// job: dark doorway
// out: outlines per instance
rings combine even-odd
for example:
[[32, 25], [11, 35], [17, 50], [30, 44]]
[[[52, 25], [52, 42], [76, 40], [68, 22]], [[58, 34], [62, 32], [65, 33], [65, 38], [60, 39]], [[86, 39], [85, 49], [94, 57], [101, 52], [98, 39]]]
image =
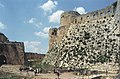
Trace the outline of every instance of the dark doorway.
[[4, 55], [0, 55], [0, 66], [7, 63], [6, 58]]

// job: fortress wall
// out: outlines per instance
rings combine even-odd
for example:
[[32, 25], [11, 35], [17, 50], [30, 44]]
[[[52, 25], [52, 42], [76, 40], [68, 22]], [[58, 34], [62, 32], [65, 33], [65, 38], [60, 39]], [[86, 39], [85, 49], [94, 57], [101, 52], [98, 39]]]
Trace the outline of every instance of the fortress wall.
[[[13, 53], [14, 54], [13, 59], [14, 62], [11, 64], [24, 64], [24, 62], [25, 60], [24, 61], [25, 57], [24, 54], [25, 56], [24, 52], [25, 54], [24, 50], [25, 51], [24, 47], [24, 43], [22, 42], [14, 42], [12, 43], [11, 43], [9, 52]], [[14, 50], [11, 50], [12, 49]], [[11, 56], [12, 58], [12, 55]]]
[[102, 18], [109, 17], [113, 15], [114, 17], [115, 11], [115, 6], [113, 5], [111, 6], [109, 6], [106, 8], [92, 12], [85, 14], [81, 15], [77, 17], [76, 18], [74, 21], [75, 24], [78, 23], [90, 22], [90, 21], [98, 19], [98, 20]]
[[[116, 19], [115, 24], [117, 25], [119, 34], [120, 34], [120, 0], [117, 0], [117, 5], [115, 17], [116, 18], [115, 21]], [[118, 45], [117, 50], [119, 50], [119, 55], [118, 60], [120, 60], [120, 37], [119, 38], [118, 42], [119, 46]], [[120, 61], [119, 62], [119, 67], [120, 65]], [[120, 69], [119, 68], [119, 70], [120, 70]]]
[[[81, 15], [77, 15], [74, 17], [74, 21], [70, 21], [72, 23], [70, 23], [69, 24], [69, 20], [65, 19], [67, 22], [64, 22], [64, 18], [63, 16], [62, 18], [61, 25], [63, 20], [64, 24], [63, 22], [64, 27], [63, 28], [59, 28], [57, 35], [57, 42], [60, 34], [61, 37], [61, 40], [59, 44], [59, 47], [54, 47], [52, 51], [47, 51], [49, 52], [45, 58], [43, 62], [44, 64], [44, 62], [48, 63], [52, 65], [56, 65], [57, 63], [57, 66], [62, 67], [80, 68], [81, 66], [90, 68], [89, 67], [98, 63], [102, 64], [107, 63], [106, 68], [109, 63], [112, 63], [112, 65], [119, 62], [117, 62], [119, 58], [118, 59], [120, 40], [120, 0], [118, 0], [117, 5], [117, 7], [115, 2], [112, 6], [110, 6], [105, 8], [101, 10], [96, 11]], [[70, 13], [68, 12], [67, 12], [68, 14], [62, 13], [65, 14], [66, 16]], [[68, 27], [64, 26], [68, 24], [69, 25]], [[68, 29], [66, 32], [65, 29]], [[63, 34], [66, 34], [64, 37]], [[66, 33], [63, 32], [65, 31]], [[58, 33], [61, 32], [63, 33]], [[71, 15], [72, 17], [72, 14]]]
[[6, 58], [7, 62], [5, 63], [10, 64], [16, 65], [21, 64], [21, 65], [24, 64], [24, 43], [1, 43], [0, 46], [1, 51], [0, 49], [0, 55], [4, 55]]
[[29, 52], [26, 52], [25, 55], [27, 60], [31, 60], [38, 59], [43, 59], [45, 55], [46, 54], [41, 54]]
[[[115, 62], [115, 57], [117, 46], [118, 48], [119, 31], [116, 30], [118, 29], [114, 23], [115, 21], [115, 17], [110, 16], [112, 17], [106, 18], [107, 19], [109, 19], [104, 22], [105, 19], [103, 18], [102, 18], [98, 20], [92, 20], [92, 22], [90, 23], [77, 24], [71, 25], [69, 29], [66, 37], [64, 37], [62, 42], [59, 48], [59, 58], [58, 63], [59, 61], [59, 66], [66, 67], [78, 67], [82, 65], [82, 64], [85, 65], [92, 64], [93, 60], [95, 63], [96, 61], [99, 62], [99, 57], [100, 57], [105, 54], [109, 56], [110, 56], [110, 60], [107, 62]], [[83, 59], [84, 56], [84, 61]], [[114, 44], [114, 48], [113, 46]], [[84, 54], [86, 55], [83, 55]], [[98, 60], [97, 58], [98, 57]]]
[[15, 42], [17, 41], [13, 42], [13, 40], [11, 43], [11, 41], [8, 43], [5, 44], [13, 44], [17, 46], [21, 46], [24, 47], [24, 43], [22, 42]]
[[1, 60], [0, 58], [0, 64], [4, 63], [3, 62], [3, 59], [6, 64], [20, 65], [24, 64], [24, 43], [22, 42], [13, 42], [9, 41], [7, 37], [2, 33], [0, 33], [0, 56]]
[[51, 44], [54, 44], [55, 40], [57, 41], [55, 42], [59, 44], [63, 37], [66, 35], [69, 28], [71, 24], [79, 24], [87, 22], [92, 22], [92, 20], [98, 20], [102, 18], [106, 18], [105, 19], [112, 16], [114, 17], [115, 11], [115, 5], [111, 5], [113, 6], [108, 6], [108, 7], [101, 10], [96, 11], [89, 13], [81, 15], [77, 12], [76, 11], [64, 12], [61, 16], [60, 22], [60, 26], [57, 31], [57, 37], [56, 35], [54, 36], [55, 35], [50, 35], [52, 33], [49, 33], [50, 39], [49, 43], [51, 43], [49, 46], [51, 49], [51, 46], [54, 46], [52, 45]]

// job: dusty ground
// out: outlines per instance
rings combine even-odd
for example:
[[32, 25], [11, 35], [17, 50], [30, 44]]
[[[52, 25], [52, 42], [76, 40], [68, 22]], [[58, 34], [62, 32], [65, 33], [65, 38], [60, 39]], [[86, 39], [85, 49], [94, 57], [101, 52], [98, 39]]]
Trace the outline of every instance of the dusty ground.
[[[71, 73], [63, 73], [60, 75], [60, 79], [91, 79], [92, 76], [78, 76], [74, 75]], [[35, 76], [34, 79], [57, 79], [57, 75], [53, 74], [55, 73], [51, 73], [49, 74], [38, 74], [38, 76]]]
[[[19, 69], [20, 65], [4, 65], [0, 67], [0, 71], [8, 72], [13, 73], [17, 74], [15, 75], [25, 76], [29, 77], [33, 79], [57, 79], [57, 75], [53, 73], [41, 74], [37, 74], [37, 76], [35, 76], [34, 72], [20, 72]], [[84, 76], [79, 76], [72, 74], [74, 73], [69, 73], [65, 72], [67, 73], [63, 73], [60, 75], [60, 79], [90, 79], [96, 76], [98, 75]], [[108, 74], [110, 75], [102, 74], [100, 75], [109, 76], [114, 76], [114, 74]], [[104, 78], [107, 79], [115, 79], [113, 78]]]

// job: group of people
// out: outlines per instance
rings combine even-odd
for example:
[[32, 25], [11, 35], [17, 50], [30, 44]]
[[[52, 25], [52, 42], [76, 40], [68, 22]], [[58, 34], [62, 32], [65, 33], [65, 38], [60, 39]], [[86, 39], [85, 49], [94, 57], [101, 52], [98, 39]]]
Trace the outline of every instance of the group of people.
[[38, 68], [34, 70], [34, 73], [36, 77], [37, 73], [40, 73], [40, 70]]
[[[35, 72], [34, 73], [34, 75], [37, 76], [37, 74], [41, 72], [41, 69], [37, 68], [36, 69], [32, 69], [30, 66], [30, 68], [26, 66], [21, 66], [19, 69], [21, 74], [22, 71], [24, 71], [28, 73], [25, 75], [29, 76], [29, 71]], [[54, 68], [54, 73], [56, 74], [58, 79], [60, 79], [60, 76], [61, 72], [60, 68]]]
[[22, 71], [24, 71], [28, 74], [25, 75], [29, 76], [29, 71], [34, 72], [34, 73], [36, 77], [37, 73], [40, 73], [41, 69], [36, 68], [36, 69], [31, 68], [33, 67], [22, 66], [18, 69], [20, 70], [20, 75]]

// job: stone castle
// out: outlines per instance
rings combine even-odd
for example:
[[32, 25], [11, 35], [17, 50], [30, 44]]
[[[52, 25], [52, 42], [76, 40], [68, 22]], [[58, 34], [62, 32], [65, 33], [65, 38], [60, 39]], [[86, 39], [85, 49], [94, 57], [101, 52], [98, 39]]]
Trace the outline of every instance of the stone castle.
[[[116, 64], [117, 66], [119, 62], [120, 48], [120, 0], [118, 0], [110, 6], [107, 7], [103, 9], [92, 12], [85, 14], [82, 15], [75, 11], [64, 12], [61, 16], [60, 25], [60, 27], [58, 28], [51, 28], [49, 31], [49, 50], [44, 59], [42, 63], [44, 64], [48, 64], [60, 67], [75, 68], [79, 68], [83, 67], [90, 68], [96, 68], [93, 66], [97, 65], [101, 67], [104, 67], [104, 64], [106, 64], [113, 68], [112, 66]], [[117, 67], [114, 67], [114, 69], [117, 69]]]
[[0, 33], [0, 65], [5, 64], [21, 65], [25, 64], [24, 63], [24, 43], [22, 42], [13, 42], [9, 41], [7, 37], [2, 33]]
[[30, 64], [28, 62], [29, 60], [33, 60], [34, 58], [34, 60], [43, 59], [45, 55], [46, 54], [41, 54], [30, 52], [25, 52], [24, 43], [22, 42], [15, 42], [17, 41], [13, 42], [9, 41], [7, 37], [2, 33], [0, 33], [0, 65], [5, 64], [20, 65], [25, 65]]

